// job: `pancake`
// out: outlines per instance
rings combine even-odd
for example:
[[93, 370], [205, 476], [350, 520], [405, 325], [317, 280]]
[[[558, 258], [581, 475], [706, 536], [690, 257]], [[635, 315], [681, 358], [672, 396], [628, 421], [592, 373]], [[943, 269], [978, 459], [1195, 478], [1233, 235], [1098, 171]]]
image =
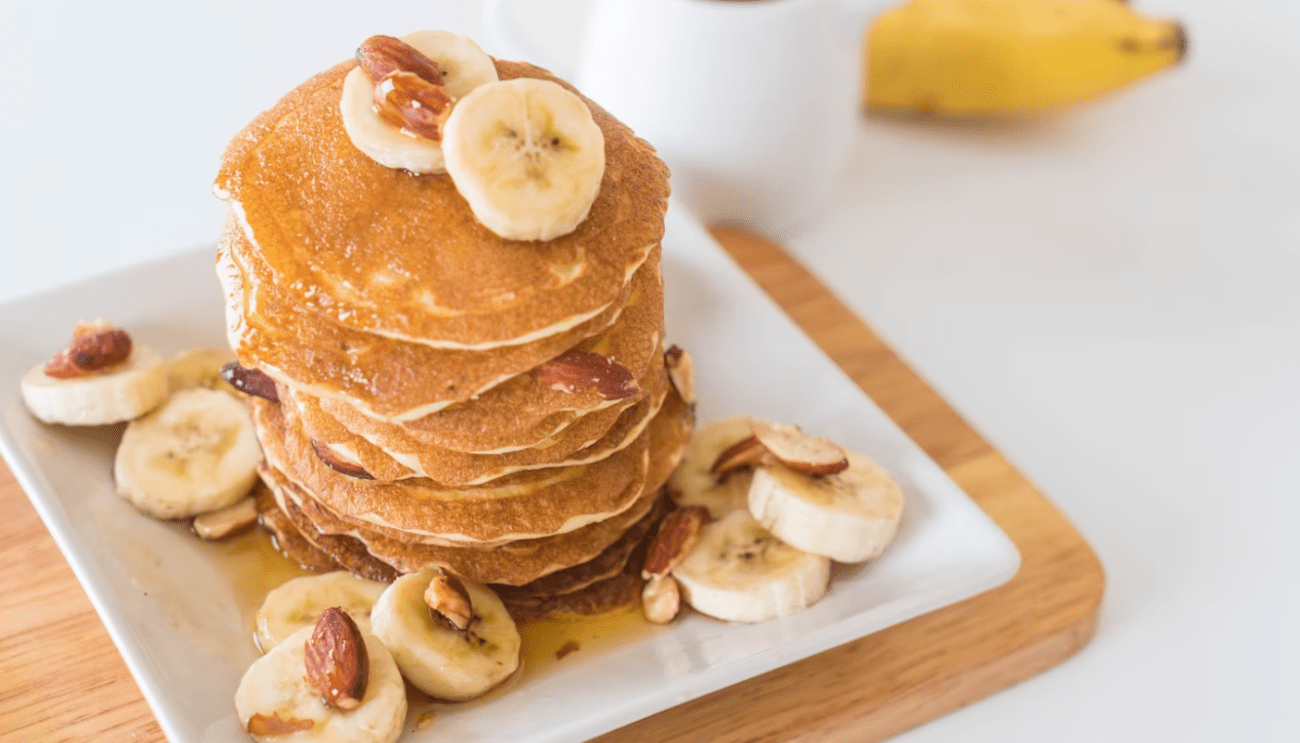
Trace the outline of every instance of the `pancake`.
[[265, 467], [261, 471], [264, 480], [269, 484], [283, 513], [307, 539], [342, 563], [349, 553], [364, 552], [390, 565], [401, 573], [415, 572], [431, 565], [439, 565], [457, 574], [480, 582], [513, 585], [528, 584], [542, 578], [573, 571], [569, 580], [581, 579], [583, 572], [576, 567], [591, 562], [592, 581], [606, 577], [608, 563], [623, 554], [623, 562], [632, 548], [623, 543], [628, 533], [643, 535], [656, 521], [664, 500], [659, 490], [646, 493], [628, 513], [572, 533], [534, 540], [523, 540], [485, 549], [402, 543], [379, 536], [362, 528], [330, 534], [330, 527], [340, 527], [338, 520], [320, 519], [322, 508], [287, 477], [273, 468]]
[[287, 514], [280, 508], [272, 491], [264, 482], [259, 482], [255, 489], [255, 499], [261, 526], [271, 533], [274, 547], [285, 557], [294, 562], [304, 569], [315, 572], [327, 572], [339, 569], [338, 564], [331, 557], [306, 540]]
[[[593, 102], [586, 101], [604, 136], [606, 165], [599, 193], [586, 219], [573, 233], [543, 242], [503, 240], [479, 223], [446, 174], [419, 176], [382, 166], [359, 151], [347, 137], [339, 111], [342, 82], [355, 63], [349, 60], [320, 74], [294, 90], [245, 128], [226, 149], [213, 191], [227, 199], [250, 243], [259, 251], [287, 298], [344, 326], [379, 335], [445, 348], [485, 349], [531, 342], [584, 324], [616, 304], [626, 283], [661, 239], [668, 192], [668, 172], [651, 147]], [[498, 61], [500, 78], [533, 77], [570, 85], [529, 64]]]
[[456, 541], [487, 541], [505, 539], [530, 539], [569, 531], [627, 510], [639, 495], [648, 470], [649, 434], [643, 434], [636, 442], [603, 461], [589, 465], [515, 473], [486, 485], [467, 488], [449, 488], [421, 478], [391, 483], [347, 477], [324, 464], [314, 452], [309, 438], [297, 426], [293, 405], [280, 405], [257, 398], [250, 400], [254, 423], [268, 464], [286, 474], [334, 512], [361, 521]]
[[[674, 390], [670, 390], [658, 414], [652, 420], [646, 432], [650, 440], [650, 457], [642, 496], [663, 486], [683, 456], [693, 430], [694, 410], [684, 403]], [[300, 506], [322, 531], [329, 533], [343, 533], [367, 538], [372, 534], [403, 543], [429, 544], [454, 547], [490, 548], [509, 544], [526, 545], [541, 541], [502, 539], [470, 542], [446, 539], [440, 536], [400, 530], [332, 511], [306, 490], [300, 490], [307, 498]], [[600, 543], [602, 548], [616, 538], [611, 532], [603, 532], [606, 536], [600, 537], [587, 533], [612, 528], [619, 532], [641, 515], [636, 510], [638, 504], [634, 504], [626, 512], [551, 538], [556, 539], [563, 537], [589, 545]]]
[[572, 329], [529, 343], [481, 351], [433, 348], [420, 344], [394, 340], [344, 327], [285, 298], [266, 273], [249, 266], [258, 262], [239, 247], [246, 241], [228, 222], [217, 253], [219, 270], [227, 296], [227, 336], [242, 364], [261, 369], [273, 377], [318, 396], [346, 400], [368, 415], [391, 422], [418, 418], [470, 399], [570, 349], [586, 350], [604, 346], [624, 357], [613, 356], [639, 376], [662, 331], [663, 303], [658, 251], [637, 271], [615, 306], [595, 318]]
[[602, 460], [629, 445], [639, 436], [659, 409], [667, 393], [665, 383], [662, 389], [654, 391], [623, 412], [610, 429], [593, 441], [575, 437], [553, 446], [526, 449], [494, 455], [478, 455], [442, 449], [412, 447], [395, 456], [368, 440], [352, 433], [321, 410], [317, 401], [306, 394], [291, 392], [281, 393], [281, 403], [294, 404], [304, 430], [314, 443], [328, 448], [335, 458], [360, 468], [377, 480], [388, 481], [419, 477], [429, 479], [444, 485], [459, 487], [483, 484], [515, 472], [591, 463]]
[[321, 533], [285, 498], [278, 475], [264, 465], [258, 468], [262, 483], [273, 493], [277, 514], [273, 518], [282, 525], [286, 520], [296, 533], [297, 538], [309, 543], [314, 549], [330, 558], [338, 567], [360, 577], [381, 582], [392, 582], [399, 574], [392, 566], [372, 556], [359, 541], [351, 538]]
[[[502, 596], [502, 600], [513, 619], [518, 623], [560, 616], [593, 616], [631, 607], [639, 602], [645, 583], [639, 575], [628, 571], [636, 561], [632, 560], [618, 575], [597, 582], [575, 592], [552, 596], [512, 595]], [[641, 570], [637, 563], [637, 573]]]
[[623, 572], [637, 548], [649, 535], [655, 532], [667, 511], [668, 498], [659, 491], [653, 509], [634, 524], [614, 543], [589, 561], [544, 576], [523, 585], [492, 585], [493, 590], [501, 597], [508, 596], [517, 600], [564, 595], [580, 591], [594, 584], [614, 577]]

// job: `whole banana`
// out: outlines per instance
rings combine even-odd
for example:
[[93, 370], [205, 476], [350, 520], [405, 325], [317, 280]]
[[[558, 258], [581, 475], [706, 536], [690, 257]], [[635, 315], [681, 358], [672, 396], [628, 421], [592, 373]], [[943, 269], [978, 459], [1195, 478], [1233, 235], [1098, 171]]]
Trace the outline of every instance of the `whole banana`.
[[884, 112], [966, 118], [1010, 115], [1060, 107], [1094, 98], [1179, 62], [1186, 53], [1187, 38], [1183, 27], [1175, 21], [1144, 16], [1119, 0], [911, 0], [880, 15], [868, 31], [864, 100], [871, 109]]

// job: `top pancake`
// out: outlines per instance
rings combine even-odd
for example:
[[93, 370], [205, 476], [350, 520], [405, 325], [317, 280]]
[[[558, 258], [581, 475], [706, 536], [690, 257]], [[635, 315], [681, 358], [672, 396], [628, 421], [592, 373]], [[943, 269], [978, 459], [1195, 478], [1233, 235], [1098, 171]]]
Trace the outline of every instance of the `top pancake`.
[[[277, 285], [307, 308], [346, 326], [384, 336], [445, 348], [484, 349], [533, 341], [587, 322], [618, 302], [628, 280], [661, 239], [668, 192], [668, 171], [649, 146], [593, 102], [586, 101], [605, 138], [606, 167], [598, 196], [586, 220], [573, 233], [544, 242], [505, 241], [480, 225], [446, 174], [418, 176], [379, 165], [354, 147], [343, 128], [339, 106], [343, 78], [355, 65], [349, 61], [324, 72], [294, 90], [252, 122], [227, 148], [214, 189], [229, 200], [249, 239], [275, 274]], [[497, 61], [500, 78], [535, 77], [571, 86], [528, 64]]]

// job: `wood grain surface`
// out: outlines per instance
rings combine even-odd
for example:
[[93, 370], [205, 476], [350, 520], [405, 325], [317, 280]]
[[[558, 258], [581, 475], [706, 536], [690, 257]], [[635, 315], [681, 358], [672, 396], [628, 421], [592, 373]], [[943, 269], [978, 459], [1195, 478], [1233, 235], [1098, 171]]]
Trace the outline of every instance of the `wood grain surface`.
[[[778, 247], [738, 230], [718, 228], [714, 236], [787, 312], [1008, 534], [1021, 550], [1022, 569], [1009, 583], [987, 593], [647, 718], [598, 738], [603, 743], [710, 741], [720, 743], [775, 743], [779, 741], [876, 741], [979, 699], [1057, 664], [1083, 646], [1093, 634], [1105, 579], [1095, 554], [1065, 518], [836, 298]], [[0, 741], [163, 741], [162, 733], [73, 574], [10, 474], [0, 465]]]

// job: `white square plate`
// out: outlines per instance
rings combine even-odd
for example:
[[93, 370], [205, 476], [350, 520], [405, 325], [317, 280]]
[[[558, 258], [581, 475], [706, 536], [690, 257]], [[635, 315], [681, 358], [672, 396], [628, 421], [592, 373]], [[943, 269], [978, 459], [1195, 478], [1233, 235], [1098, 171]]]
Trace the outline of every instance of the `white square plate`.
[[[479, 702], [440, 708], [437, 723], [425, 734], [408, 726], [405, 741], [549, 743], [583, 740], [675, 705], [982, 592], [1008, 580], [1019, 567], [1019, 553], [998, 527], [793, 324], [688, 215], [676, 206], [670, 210], [663, 257], [670, 340], [690, 351], [695, 362], [701, 424], [736, 413], [794, 423], [871, 455], [899, 480], [906, 498], [904, 521], [895, 543], [873, 564], [838, 571], [826, 599], [800, 614], [760, 625], [728, 625], [690, 613], [666, 628], [602, 651], [578, 653]], [[200, 542], [180, 527], [141, 516], [114, 494], [110, 463], [121, 426], [77, 429], [41, 425], [25, 411], [18, 392], [21, 374], [56, 351], [78, 319], [104, 318], [129, 329], [137, 340], [168, 354], [190, 347], [224, 344], [222, 302], [209, 249], [113, 274], [0, 307], [0, 449], [89, 595], [165, 732], [173, 743], [243, 740], [231, 699], [240, 677], [255, 658], [240, 609], [230, 554]]]

